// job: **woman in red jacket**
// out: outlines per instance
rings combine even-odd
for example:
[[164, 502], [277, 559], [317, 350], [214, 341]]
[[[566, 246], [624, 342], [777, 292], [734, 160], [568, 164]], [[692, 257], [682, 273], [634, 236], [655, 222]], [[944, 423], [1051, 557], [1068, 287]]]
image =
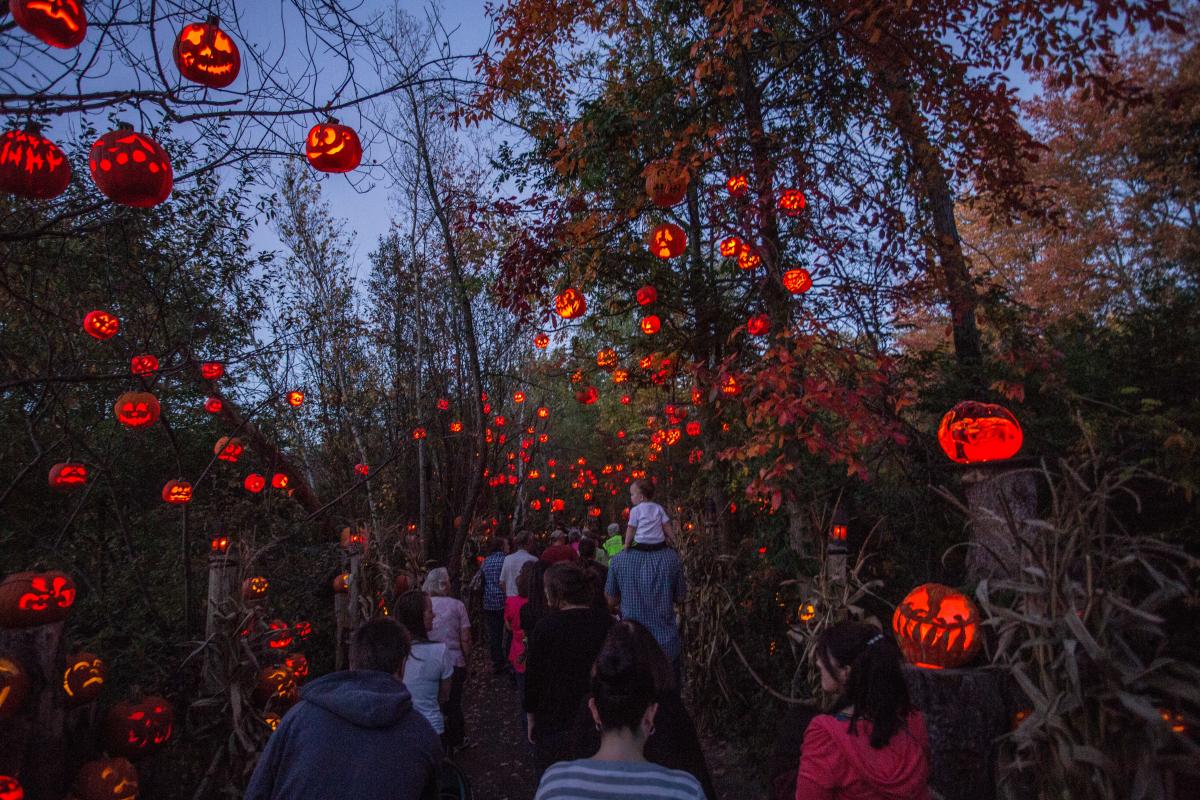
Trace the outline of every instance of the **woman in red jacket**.
[[895, 644], [872, 625], [844, 621], [829, 628], [820, 636], [815, 653], [825, 692], [839, 695], [832, 714], [817, 715], [809, 724], [803, 740], [795, 800], [928, 800], [929, 746], [923, 715], [912, 707], [901, 668], [901, 657]]

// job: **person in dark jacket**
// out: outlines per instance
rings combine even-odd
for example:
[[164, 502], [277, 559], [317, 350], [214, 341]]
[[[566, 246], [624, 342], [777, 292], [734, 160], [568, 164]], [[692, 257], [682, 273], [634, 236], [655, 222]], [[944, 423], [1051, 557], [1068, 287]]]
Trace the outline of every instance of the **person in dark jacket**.
[[400, 677], [409, 651], [409, 640], [403, 629], [393, 620], [374, 620], [359, 627], [350, 638], [349, 670], [323, 676], [304, 687], [300, 700], [284, 717], [268, 741], [244, 795], [244, 800], [319, 800], [347, 796], [359, 800], [414, 800], [437, 797], [437, 772], [444, 758], [438, 736], [425, 718], [413, 708], [411, 698]]
[[[715, 789], [694, 724], [681, 698], [671, 663], [651, 633], [642, 624], [627, 619], [615, 624], [608, 637], [617, 636], [616, 628], [623, 628], [624, 638], [628, 642], [638, 669], [653, 678], [654, 700], [658, 707], [652, 732], [645, 742], [644, 755], [647, 761], [672, 769], [684, 771], [695, 777], [709, 800], [716, 800]], [[600, 747], [601, 736], [595, 725], [586, 698], [579, 707], [572, 730], [570, 759], [593, 758]]]

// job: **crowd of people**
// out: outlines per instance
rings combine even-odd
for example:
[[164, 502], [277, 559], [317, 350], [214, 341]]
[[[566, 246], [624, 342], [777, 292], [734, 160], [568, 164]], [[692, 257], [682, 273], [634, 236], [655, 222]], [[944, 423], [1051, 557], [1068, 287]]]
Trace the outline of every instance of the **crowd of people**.
[[[496, 675], [509, 675], [521, 709], [520, 727], [528, 741], [539, 781], [535, 800], [667, 799], [714, 800], [717, 795], [693, 722], [682, 698], [682, 647], [677, 614], [687, 592], [682, 561], [673, 544], [670, 517], [653, 499], [654, 485], [636, 480], [631, 489], [632, 510], [624, 533], [614, 524], [602, 544], [584, 530], [554, 531], [543, 551], [529, 531], [494, 538], [477, 576], [491, 668]], [[269, 739], [246, 793], [247, 800], [353, 796], [361, 800], [435, 797], [445, 757], [468, 745], [463, 728], [462, 698], [472, 641], [467, 607], [452, 595], [446, 569], [431, 569], [420, 588], [395, 597], [393, 617], [366, 622], [350, 638], [349, 669], [312, 681]], [[774, 787], [777, 796], [808, 800], [845, 797], [851, 800], [923, 800], [928, 797], [928, 740], [922, 716], [910, 704], [896, 645], [873, 626], [845, 621], [824, 630], [815, 652], [824, 690], [839, 699], [830, 712], [807, 719], [796, 770]]]

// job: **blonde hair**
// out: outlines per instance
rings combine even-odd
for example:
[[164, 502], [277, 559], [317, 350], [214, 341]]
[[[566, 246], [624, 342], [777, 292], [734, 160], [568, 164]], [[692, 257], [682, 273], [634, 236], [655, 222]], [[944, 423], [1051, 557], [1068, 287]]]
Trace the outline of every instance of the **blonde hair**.
[[435, 596], [447, 596], [450, 591], [450, 583], [448, 571], [445, 567], [439, 567], [430, 571], [425, 578], [421, 588], [426, 592]]

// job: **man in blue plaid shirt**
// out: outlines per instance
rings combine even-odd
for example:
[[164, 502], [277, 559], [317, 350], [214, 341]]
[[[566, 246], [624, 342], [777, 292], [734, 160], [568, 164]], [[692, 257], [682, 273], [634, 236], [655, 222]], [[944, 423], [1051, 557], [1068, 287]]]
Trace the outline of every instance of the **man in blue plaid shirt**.
[[671, 661], [678, 681], [681, 677], [681, 643], [674, 605], [684, 602], [686, 588], [682, 560], [675, 549], [665, 544], [657, 545], [636, 545], [617, 554], [611, 558], [605, 589], [605, 595], [611, 609], [618, 610], [622, 619], [634, 620], [645, 626], [655, 638]]
[[501, 573], [507, 549], [507, 540], [502, 537], [493, 537], [491, 553], [485, 559], [480, 569], [483, 582], [483, 611], [485, 626], [494, 673], [498, 674], [507, 670], [506, 647], [504, 642], [505, 634], [503, 616], [506, 597], [505, 589], [501, 582]]

